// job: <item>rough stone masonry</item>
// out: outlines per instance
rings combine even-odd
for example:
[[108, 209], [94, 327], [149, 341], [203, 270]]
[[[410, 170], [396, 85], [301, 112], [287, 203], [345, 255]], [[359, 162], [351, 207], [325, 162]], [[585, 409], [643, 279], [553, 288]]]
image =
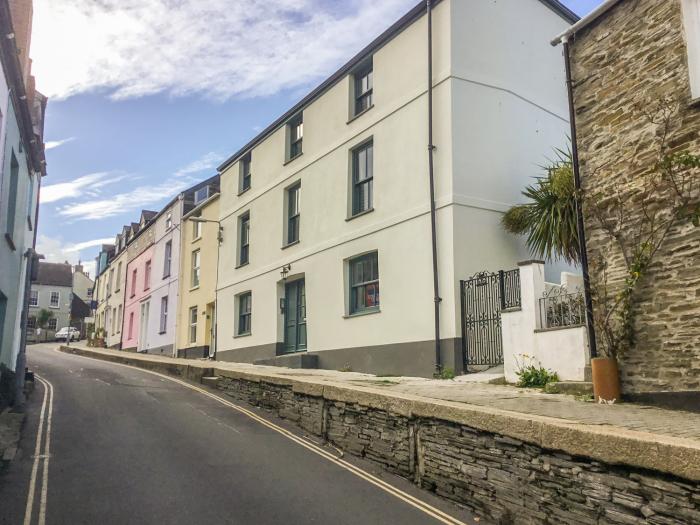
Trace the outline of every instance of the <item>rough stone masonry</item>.
[[[571, 45], [572, 74], [584, 197], [594, 188], [611, 195], [619, 189], [629, 206], [626, 212], [637, 215], [642, 211], [629, 197], [657, 160], [660, 140], [658, 126], [651, 123], [645, 113], [662, 99], [672, 100], [676, 107], [667, 144], [671, 152], [685, 151], [700, 154], [700, 103], [691, 100], [686, 49], [680, 0], [622, 0], [605, 15], [578, 33]], [[638, 335], [635, 347], [623, 357], [620, 364], [624, 391], [628, 393], [700, 390], [700, 233], [700, 229], [687, 225], [675, 229], [656, 260], [640, 291], [636, 328]], [[609, 283], [613, 288], [624, 280], [624, 266], [619, 252], [602, 231], [591, 212], [590, 202], [585, 202], [586, 230], [592, 282], [603, 278], [594, 268], [595, 261], [605, 256], [611, 268]], [[623, 235], [634, 235], [630, 230]]]
[[218, 388], [234, 399], [270, 410], [277, 415], [295, 422], [309, 433], [322, 438], [349, 453], [369, 460], [391, 472], [415, 481], [418, 485], [473, 510], [489, 522], [505, 524], [642, 524], [675, 525], [700, 523], [700, 488], [696, 482], [645, 470], [611, 465], [546, 449], [509, 437], [434, 418], [412, 417], [368, 406], [363, 403], [329, 399], [321, 385], [308, 385], [300, 391], [288, 385], [224, 375], [218, 381]]

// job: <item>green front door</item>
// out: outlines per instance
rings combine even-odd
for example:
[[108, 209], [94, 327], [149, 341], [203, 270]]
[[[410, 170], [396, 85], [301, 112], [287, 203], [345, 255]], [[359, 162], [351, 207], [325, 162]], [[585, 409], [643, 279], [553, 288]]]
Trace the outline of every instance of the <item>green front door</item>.
[[284, 353], [290, 353], [297, 352], [306, 350], [307, 343], [306, 328], [305, 281], [302, 279], [285, 284], [285, 330]]

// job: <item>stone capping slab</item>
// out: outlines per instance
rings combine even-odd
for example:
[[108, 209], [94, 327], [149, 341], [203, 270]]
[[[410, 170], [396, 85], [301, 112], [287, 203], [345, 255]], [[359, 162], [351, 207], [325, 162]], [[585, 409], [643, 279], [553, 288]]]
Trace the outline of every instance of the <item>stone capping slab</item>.
[[[354, 403], [406, 417], [437, 419], [512, 438], [539, 446], [545, 449], [562, 451], [570, 455], [586, 457], [606, 463], [632, 466], [666, 473], [694, 481], [700, 481], [700, 441], [644, 432], [608, 425], [591, 425], [571, 422], [556, 418], [522, 413], [451, 401], [440, 400], [364, 386], [349, 385], [325, 380], [321, 382], [306, 378], [294, 378], [269, 371], [233, 370], [214, 367], [214, 374], [221, 377], [258, 383], [263, 382], [275, 385], [291, 387], [293, 392], [325, 399], [332, 402]], [[182, 359], [130, 354], [126, 355], [100, 349], [60, 346], [61, 351], [168, 373], [178, 370], [180, 376], [193, 378], [212, 371], [212, 361], [200, 363]]]

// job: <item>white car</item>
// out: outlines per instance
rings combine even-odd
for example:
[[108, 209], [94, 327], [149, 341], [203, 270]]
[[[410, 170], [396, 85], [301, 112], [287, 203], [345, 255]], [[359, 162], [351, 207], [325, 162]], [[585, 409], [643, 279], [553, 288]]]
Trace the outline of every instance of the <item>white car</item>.
[[73, 327], [64, 327], [57, 331], [55, 335], [56, 340], [63, 340], [67, 342], [74, 341], [80, 341], [80, 331]]

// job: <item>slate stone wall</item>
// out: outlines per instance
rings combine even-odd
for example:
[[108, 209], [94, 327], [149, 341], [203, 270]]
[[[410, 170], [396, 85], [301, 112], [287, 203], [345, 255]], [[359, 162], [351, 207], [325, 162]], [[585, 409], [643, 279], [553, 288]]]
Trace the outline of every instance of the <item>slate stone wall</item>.
[[650, 471], [611, 465], [546, 449], [504, 436], [437, 419], [410, 417], [356, 403], [331, 400], [321, 396], [295, 392], [291, 386], [224, 377], [219, 379], [218, 388], [237, 401], [266, 408], [276, 415], [294, 421], [309, 433], [324, 439], [348, 453], [367, 459], [389, 471], [414, 481], [421, 486], [472, 510], [482, 517], [482, 522], [519, 525], [540, 524], [643, 524], [674, 525], [700, 523], [700, 487], [696, 483]]
[[[700, 104], [691, 100], [686, 49], [680, 0], [623, 0], [591, 26], [579, 32], [571, 44], [572, 72], [583, 190], [588, 193], [593, 187], [611, 196], [619, 188], [629, 214], [641, 213], [641, 209], [630, 195], [659, 158], [660, 128], [649, 122], [648, 114], [661, 99], [670, 99], [674, 108], [667, 143], [670, 151], [687, 151], [700, 155]], [[674, 229], [640, 291], [636, 328], [638, 334], [636, 347], [621, 359], [622, 386], [626, 393], [700, 390], [700, 229], [687, 225]], [[603, 232], [591, 212], [590, 202], [585, 202], [586, 226], [592, 281], [600, 280], [602, 276], [595, 262], [604, 258], [610, 265], [609, 283], [614, 290], [624, 279], [622, 254]]]

